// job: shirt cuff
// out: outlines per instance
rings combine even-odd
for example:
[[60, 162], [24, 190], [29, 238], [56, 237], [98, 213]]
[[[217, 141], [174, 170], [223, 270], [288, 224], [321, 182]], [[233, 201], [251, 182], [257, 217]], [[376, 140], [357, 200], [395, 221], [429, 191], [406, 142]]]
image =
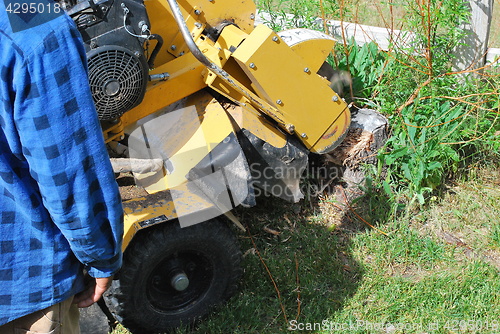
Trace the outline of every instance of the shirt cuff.
[[115, 274], [120, 268], [122, 264], [122, 255], [120, 252], [111, 259], [107, 261], [99, 261], [99, 263], [93, 263], [86, 266], [87, 271], [90, 276], [96, 278], [102, 278], [109, 277]]

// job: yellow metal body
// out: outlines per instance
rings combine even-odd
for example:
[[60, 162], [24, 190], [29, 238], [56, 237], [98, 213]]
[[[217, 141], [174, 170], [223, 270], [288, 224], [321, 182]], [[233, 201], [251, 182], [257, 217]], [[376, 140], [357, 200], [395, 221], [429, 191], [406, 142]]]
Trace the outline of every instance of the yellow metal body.
[[[164, 81], [149, 82], [143, 102], [124, 114], [116, 121], [103, 123], [103, 132], [107, 142], [121, 139], [124, 133], [131, 133], [148, 120], [160, 122], [162, 116], [172, 112], [171, 104], [186, 98], [182, 111], [187, 116], [164, 136], [170, 162], [177, 167], [172, 171], [165, 170], [151, 175], [135, 175], [140, 180], [147, 180], [146, 190], [156, 198], [156, 204], [151, 204], [151, 198], [141, 198], [125, 202], [125, 230], [124, 249], [128, 244], [137, 230], [163, 220], [169, 220], [194, 211], [203, 201], [190, 194], [186, 186], [186, 174], [191, 168], [229, 134], [243, 128], [275, 147], [283, 147], [286, 142], [286, 133], [295, 135], [311, 152], [326, 153], [339, 143], [349, 126], [350, 116], [347, 106], [329, 86], [329, 81], [315, 74], [334, 45], [330, 39], [312, 39], [289, 47], [274, 31], [262, 25], [255, 27], [255, 6], [252, 1], [216, 0], [179, 0], [186, 23], [197, 46], [210, 61], [224, 70], [231, 78], [231, 85], [215, 71], [207, 68], [198, 61], [189, 50], [181, 35], [167, 2], [160, 0], [144, 0], [151, 23], [151, 32], [162, 36], [165, 43], [155, 62], [155, 68], [150, 71], [151, 75], [163, 73], [169, 78]], [[198, 93], [208, 87], [229, 99], [233, 103], [224, 107], [206, 93]], [[185, 202], [180, 201], [174, 206], [167, 194], [172, 188], [186, 193]], [[221, 29], [218, 39], [214, 42], [205, 32]]]
[[[185, 175], [216, 146], [234, 130], [229, 116], [219, 103], [208, 93], [202, 91], [192, 95], [166, 112], [161, 111], [150, 116], [135, 129], [128, 129], [136, 141], [147, 142], [141, 138], [135, 138], [142, 135], [142, 130], [150, 121], [155, 125], [162, 122], [167, 123], [174, 119], [180, 122], [174, 127], [165, 127], [165, 131], [145, 131], [150, 134], [155, 133], [158, 137], [155, 141], [164, 143], [164, 147], [157, 147], [173, 167], [171, 171], [163, 170], [155, 173], [135, 174], [138, 183], [146, 189], [150, 196], [131, 200], [124, 204], [125, 224], [124, 250], [137, 230], [150, 224], [187, 216], [195, 212], [200, 212], [214, 205], [206, 199], [197, 195], [190, 189]], [[148, 147], [139, 147], [143, 154], [147, 154]]]
[[[226, 111], [210, 94], [201, 91], [192, 95], [166, 112], [161, 112], [151, 115], [147, 121], [141, 123], [141, 129], [130, 131], [136, 140], [145, 143], [151, 139], [144, 138], [142, 128], [146, 127], [146, 133], [153, 133], [158, 137], [155, 141], [160, 144], [155, 145], [155, 150], [160, 151], [163, 158], [168, 160], [172, 168], [168, 171], [136, 175], [139, 182], [150, 194], [167, 189], [171, 189], [181, 185], [187, 181], [186, 174], [202, 160], [210, 151], [227, 137], [233, 131], [233, 127]], [[149, 121], [157, 128], [158, 123], [168, 124], [175, 123], [175, 126], [166, 126], [159, 130], [149, 130], [147, 126]], [[149, 148], [145, 145], [135, 149], [139, 149], [144, 153]], [[143, 184], [140, 180], [146, 180]], [[152, 151], [151, 155], [156, 154]]]
[[232, 55], [251, 81], [253, 90], [264, 99], [279, 109], [284, 120], [286, 129], [298, 133], [306, 147], [316, 153], [327, 153], [329, 148], [341, 133], [331, 134], [327, 132], [331, 127], [324, 124], [332, 125], [346, 109], [346, 105], [330, 87], [325, 79], [317, 75], [302, 58], [292, 50], [270, 29], [262, 25], [256, 28]]

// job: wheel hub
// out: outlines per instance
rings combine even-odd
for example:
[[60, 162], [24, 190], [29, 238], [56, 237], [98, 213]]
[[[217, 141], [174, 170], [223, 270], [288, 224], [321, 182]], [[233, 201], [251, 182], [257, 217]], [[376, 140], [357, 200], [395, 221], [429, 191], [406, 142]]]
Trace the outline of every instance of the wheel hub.
[[189, 285], [189, 279], [185, 273], [181, 272], [176, 274], [172, 277], [170, 281], [171, 285], [175, 290], [179, 291], [183, 291], [187, 289]]
[[200, 253], [195, 251], [186, 251], [173, 254], [167, 257], [154, 268], [149, 277], [147, 291], [147, 297], [151, 305], [162, 312], [175, 313], [181, 312], [184, 308], [191, 307], [207, 292], [215, 274], [213, 264], [207, 257]]

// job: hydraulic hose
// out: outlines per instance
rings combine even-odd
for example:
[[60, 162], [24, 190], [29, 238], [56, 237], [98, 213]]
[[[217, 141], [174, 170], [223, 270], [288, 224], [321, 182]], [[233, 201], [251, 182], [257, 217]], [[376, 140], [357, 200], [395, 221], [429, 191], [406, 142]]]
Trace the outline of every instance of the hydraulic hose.
[[151, 70], [154, 66], [154, 63], [155, 59], [162, 47], [164, 42], [163, 43], [163, 39], [160, 35], [156, 34], [151, 34], [149, 37], [150, 40], [155, 40], [158, 42], [157, 43], [151, 54], [151, 55], [148, 61], [148, 65]]
[[190, 51], [195, 57], [199, 61], [204, 65], [214, 71], [218, 74], [224, 72], [220, 67], [213, 63], [203, 54], [194, 41], [188, 28], [179, 6], [176, 0], [167, 0], [168, 3], [171, 9], [177, 24], [179, 28], [185, 42]]

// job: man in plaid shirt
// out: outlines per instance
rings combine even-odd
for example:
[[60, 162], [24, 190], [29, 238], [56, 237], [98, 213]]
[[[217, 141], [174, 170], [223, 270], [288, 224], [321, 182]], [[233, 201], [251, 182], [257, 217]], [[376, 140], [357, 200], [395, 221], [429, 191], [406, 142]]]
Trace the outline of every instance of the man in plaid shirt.
[[[120, 268], [122, 259], [121, 248], [123, 213], [117, 185], [112, 171], [88, 85], [85, 61], [86, 57], [81, 38], [73, 22], [52, 0], [34, 0], [36, 11], [15, 11], [16, 0], [0, 0], [0, 333], [19, 333], [19, 328], [36, 332], [65, 333], [78, 332], [78, 322], [67, 318], [78, 319], [78, 307], [86, 307], [97, 301], [109, 285], [113, 274]], [[87, 271], [93, 284], [85, 286], [83, 268]]]

